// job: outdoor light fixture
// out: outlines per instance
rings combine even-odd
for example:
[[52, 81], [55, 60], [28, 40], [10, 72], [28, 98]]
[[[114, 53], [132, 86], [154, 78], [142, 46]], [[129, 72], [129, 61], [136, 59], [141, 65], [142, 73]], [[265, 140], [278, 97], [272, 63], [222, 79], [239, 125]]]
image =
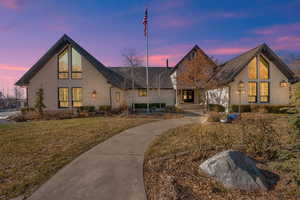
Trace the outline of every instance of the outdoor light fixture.
[[95, 89], [92, 93], [91, 97], [93, 98], [91, 99], [96, 99], [96, 94], [97, 94]]
[[243, 81], [239, 81], [238, 85], [238, 89], [241, 90], [243, 90], [245, 86]]
[[284, 80], [283, 79], [280, 83], [280, 87], [288, 87], [288, 82]]

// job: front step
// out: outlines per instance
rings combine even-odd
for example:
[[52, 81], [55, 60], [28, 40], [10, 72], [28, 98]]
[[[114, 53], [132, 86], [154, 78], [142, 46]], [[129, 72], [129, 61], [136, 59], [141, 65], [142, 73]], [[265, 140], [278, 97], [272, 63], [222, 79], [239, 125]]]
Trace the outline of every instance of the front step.
[[195, 104], [178, 104], [177, 107], [183, 110], [203, 110], [204, 106], [203, 105]]

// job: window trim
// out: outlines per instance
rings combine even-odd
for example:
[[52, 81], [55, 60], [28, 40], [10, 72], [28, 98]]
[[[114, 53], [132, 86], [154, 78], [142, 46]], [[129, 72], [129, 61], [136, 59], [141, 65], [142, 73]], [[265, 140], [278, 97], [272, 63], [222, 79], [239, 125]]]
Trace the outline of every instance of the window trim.
[[[62, 80], [68, 80], [70, 77], [69, 71], [70, 73], [69, 66], [69, 46], [68, 46], [64, 48], [57, 54], [57, 79]], [[59, 56], [66, 50], [67, 50], [68, 56], [68, 71], [66, 72], [60, 72], [59, 65]], [[66, 73], [68, 74], [67, 78], [61, 78], [59, 77], [60, 73]]]
[[[69, 100], [69, 92], [70, 92], [68, 87], [58, 87], [57, 95], [59, 96], [57, 96], [58, 108], [63, 108], [61, 109], [65, 108], [69, 108], [70, 107]], [[60, 103], [61, 102], [60, 99], [60, 94], [59, 90], [61, 89], [67, 89], [68, 93], [67, 91], [68, 95], [68, 98], [66, 102], [68, 103], [68, 106], [66, 107], [61, 106]]]
[[[248, 103], [258, 103], [258, 82], [256, 81], [248, 81], [248, 91], [247, 95]], [[256, 85], [256, 95], [254, 96], [250, 95], [252, 96], [249, 95], [249, 83], [255, 83]], [[255, 97], [255, 101], [249, 101], [249, 97], [254, 97]]]
[[269, 81], [270, 79], [270, 64], [266, 59], [264, 56], [260, 55], [258, 56], [259, 58], [258, 59], [262, 58], [268, 65], [267, 67], [268, 69], [268, 79], [261, 79], [260, 74], [260, 68], [261, 68], [260, 64], [260, 60], [259, 59], [258, 66], [259, 80], [262, 81]]
[[[148, 92], [147, 89], [141, 88], [139, 89], [138, 90], [138, 96], [141, 97], [147, 97], [148, 96]], [[146, 93], [146, 95], [141, 95], [140, 93], [141, 91], [145, 91]]]
[[[73, 108], [77, 108], [81, 107], [83, 105], [82, 96], [83, 96], [82, 93], [83, 90], [82, 87], [72, 87], [71, 90], [71, 104]], [[73, 98], [74, 94], [73, 96], [73, 89], [76, 89], [77, 88], [81, 89], [81, 100], [79, 101], [74, 101]], [[81, 102], [81, 106], [75, 106], [77, 107], [74, 106], [74, 102]]]
[[[82, 79], [82, 56], [75, 48], [71, 46], [69, 51], [71, 52], [71, 57], [70, 61], [71, 60], [70, 64], [71, 70], [71, 79], [79, 80]], [[81, 57], [81, 71], [73, 71], [73, 50], [72, 52], [73, 48]], [[80, 73], [81, 75], [81, 77], [79, 78], [75, 78], [73, 77], [73, 73]]]
[[[268, 81], [265, 80], [264, 81], [260, 81], [259, 84], [259, 101], [261, 104], [270, 103], [270, 81], [266, 80]], [[260, 84], [262, 83], [268, 83], [268, 95], [267, 96], [263, 96], [263, 97], [267, 97], [267, 101], [261, 101], [261, 96], [262, 98], [261, 91], [261, 85]]]

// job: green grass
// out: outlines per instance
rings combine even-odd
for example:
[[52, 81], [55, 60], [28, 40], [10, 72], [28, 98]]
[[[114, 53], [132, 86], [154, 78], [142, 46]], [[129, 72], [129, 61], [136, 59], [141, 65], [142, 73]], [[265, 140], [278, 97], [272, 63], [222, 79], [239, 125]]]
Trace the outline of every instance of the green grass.
[[23, 194], [28, 195], [62, 167], [87, 150], [114, 135], [126, 129], [154, 120], [149, 118], [94, 117], [96, 118], [89, 118], [62, 120], [38, 121], [34, 122], [18, 123], [7, 125], [0, 125], [0, 199], [8, 199]]

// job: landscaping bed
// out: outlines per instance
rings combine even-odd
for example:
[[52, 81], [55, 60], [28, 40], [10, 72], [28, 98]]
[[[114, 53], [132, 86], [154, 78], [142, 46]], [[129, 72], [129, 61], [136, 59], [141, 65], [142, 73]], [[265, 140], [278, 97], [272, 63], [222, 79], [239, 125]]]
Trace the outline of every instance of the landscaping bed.
[[15, 123], [7, 125], [0, 125], [0, 199], [5, 200], [22, 194], [27, 196], [35, 190], [44, 182], [61, 168], [82, 153], [112, 136], [126, 129], [149, 122], [157, 120], [153, 117], [130, 116], [132, 117], [99, 117], [83, 118], [60, 120], [36, 121], [30, 122]]
[[[149, 200], [166, 199], [255, 199], [300, 199], [300, 145], [291, 143], [290, 136], [288, 132], [288, 122], [291, 115], [265, 114], [256, 114], [252, 113], [242, 115], [241, 119], [231, 124], [212, 123], [188, 125], [171, 130], [161, 136], [153, 142], [146, 154], [146, 158], [144, 164], [144, 178], [147, 195]], [[260, 169], [264, 169], [264, 175], [274, 180], [275, 185], [271, 191], [263, 191], [247, 192], [239, 190], [230, 190], [226, 189], [220, 184], [199, 170], [199, 164], [217, 153], [228, 149], [233, 149], [242, 151], [257, 161], [257, 165]]]

